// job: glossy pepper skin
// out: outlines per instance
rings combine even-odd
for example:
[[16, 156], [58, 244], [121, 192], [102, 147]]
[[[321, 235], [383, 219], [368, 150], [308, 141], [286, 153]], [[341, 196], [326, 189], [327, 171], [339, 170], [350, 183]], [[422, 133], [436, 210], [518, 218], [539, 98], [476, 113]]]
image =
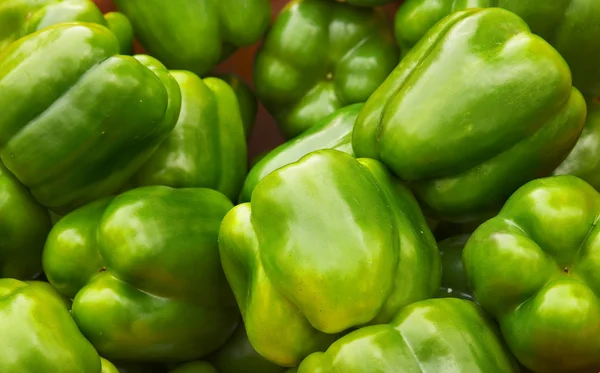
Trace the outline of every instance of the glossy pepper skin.
[[252, 45], [260, 39], [269, 26], [271, 11], [269, 0], [187, 0], [172, 2], [161, 0], [116, 0], [115, 2], [121, 11], [131, 20], [136, 36], [144, 48], [171, 69], [189, 70], [201, 76], [207, 75], [217, 63], [231, 54], [239, 47]]
[[580, 178], [569, 175], [562, 175], [530, 181], [512, 195], [498, 215], [481, 225], [468, 240], [463, 253], [463, 262], [469, 285], [476, 299], [499, 323], [505, 340], [513, 353], [522, 364], [535, 372], [597, 372], [600, 367], [600, 301], [597, 294], [600, 264], [600, 230], [596, 227], [600, 213], [600, 194]]
[[233, 90], [237, 98], [244, 127], [245, 134], [247, 139], [249, 138], [254, 127], [255, 122], [258, 109], [258, 101], [253, 91], [243, 79], [237, 75], [232, 73], [225, 74], [219, 74], [216, 76], [229, 84]]
[[392, 29], [386, 13], [379, 10], [357, 7], [333, 1], [309, 0], [292, 0], [278, 15], [257, 53], [253, 72], [256, 92], [260, 100], [275, 118], [284, 136], [293, 138], [339, 108], [355, 103], [365, 102], [398, 63], [399, 53], [394, 41]]
[[171, 71], [170, 75], [177, 81], [181, 92], [181, 109], [174, 129], [136, 174], [133, 178], [133, 186], [164, 185], [176, 188], [195, 187], [203, 187], [220, 191], [232, 200], [237, 198], [247, 171], [247, 150], [243, 124], [236, 96], [232, 88], [222, 80], [213, 77], [202, 79], [189, 71]]
[[324, 349], [348, 329], [370, 323], [388, 322], [401, 306], [430, 297], [439, 289], [441, 268], [437, 248], [420, 209], [410, 191], [394, 179], [380, 162], [368, 159], [357, 159], [338, 150], [326, 149], [313, 152], [298, 160], [269, 174], [254, 189], [250, 203], [240, 204], [228, 213], [222, 223], [219, 235], [219, 246], [223, 268], [241, 311], [249, 341], [258, 353], [279, 366], [294, 367], [309, 353]]
[[74, 211], [63, 218], [54, 226], [47, 240], [43, 256], [44, 270], [51, 284], [65, 296], [74, 297], [72, 314], [83, 334], [91, 341], [102, 356], [115, 361], [154, 362], [178, 362], [197, 359], [217, 349], [233, 332], [238, 322], [239, 314], [220, 265], [217, 243], [219, 225], [226, 212], [234, 206], [225, 196], [214, 190], [199, 188], [175, 189], [163, 186], [152, 186], [131, 190], [111, 199], [99, 200]]
[[411, 51], [369, 99], [357, 119], [353, 132], [353, 147], [357, 156], [380, 159], [400, 178], [409, 182], [429, 216], [443, 220], [462, 221], [475, 220], [486, 214], [497, 211], [514, 191], [529, 180], [549, 174], [564, 160], [575, 144], [584, 126], [586, 111], [585, 102], [578, 90], [572, 86], [570, 72], [564, 60], [551, 46], [538, 36], [531, 34], [527, 25], [515, 14], [500, 8], [466, 10], [454, 13], [437, 24]]
[[27, 190], [0, 162], [0, 211], [0, 263], [0, 278], [30, 279], [42, 271], [42, 252], [46, 238], [51, 227], [50, 217], [46, 209], [39, 205]]
[[559, 175], [568, 174], [576, 176], [584, 180], [596, 189], [600, 191], [600, 102], [596, 99], [591, 99], [587, 101], [587, 115], [585, 127], [577, 143], [571, 152], [567, 157], [558, 167], [554, 172], [554, 175]]
[[105, 21], [106, 19], [107, 26], [113, 33], [117, 38], [119, 42], [121, 54], [131, 54], [133, 47], [133, 28], [128, 18], [123, 14], [119, 12], [109, 12], [104, 15]]
[[403, 51], [409, 51], [434, 24], [453, 12], [471, 8], [501, 7], [517, 14], [530, 26], [531, 30], [554, 46], [567, 62], [573, 74], [573, 83], [584, 95], [595, 96], [600, 95], [600, 18], [600, 2], [593, 0], [562, 0], [542, 2], [535, 0], [407, 0], [400, 6], [395, 19], [395, 29], [396, 37]]
[[11, 43], [22, 37], [52, 25], [68, 22], [86, 22], [98, 24], [109, 28], [118, 37], [121, 54], [127, 54], [131, 52], [133, 36], [131, 24], [123, 14], [116, 12], [109, 12], [104, 16], [92, 0], [3, 0], [0, 4], [0, 52], [7, 48]]
[[9, 278], [1, 278], [0, 283], [0, 351], [0, 370], [7, 373], [20, 372], [53, 373], [57, 372], [72, 373], [101, 373], [101, 362], [97, 352], [92, 345], [81, 333], [68, 311], [68, 302], [55, 292], [48, 284], [36, 281], [24, 282]]
[[118, 44], [114, 35], [104, 27], [88, 23], [54, 25], [18, 40], [0, 55], [0, 107], [4, 108], [0, 121], [0, 157], [6, 166], [31, 192], [42, 205], [62, 214], [93, 200], [116, 192], [141, 166], [175, 126], [181, 103], [179, 87], [163, 65], [151, 57], [141, 56], [134, 57], [118, 55]]
[[337, 341], [325, 352], [317, 352], [306, 358], [299, 367], [298, 373], [428, 373], [451, 372], [485, 373], [492, 372], [505, 373], [520, 372], [516, 362], [506, 347], [493, 321], [476, 305], [468, 300], [449, 298], [424, 300], [407, 306], [400, 311], [389, 324], [364, 327], [345, 336]]
[[252, 167], [246, 178], [239, 198], [240, 202], [249, 202], [253, 191], [257, 184], [269, 174], [277, 169], [294, 162], [311, 152], [322, 149], [335, 149], [353, 155], [352, 142], [352, 132], [354, 124], [359, 112], [363, 108], [363, 103], [351, 105], [335, 111], [295, 138], [286, 142], [269, 152]]
[[439, 297], [452, 297], [470, 300], [474, 299], [468, 288], [467, 281], [462, 262], [462, 255], [464, 247], [470, 235], [468, 234], [463, 234], [444, 239], [438, 243], [438, 248], [440, 252], [442, 267], [441, 288], [437, 295]]
[[120, 373], [118, 368], [113, 364], [109, 361], [103, 358], [101, 358], [101, 373]]

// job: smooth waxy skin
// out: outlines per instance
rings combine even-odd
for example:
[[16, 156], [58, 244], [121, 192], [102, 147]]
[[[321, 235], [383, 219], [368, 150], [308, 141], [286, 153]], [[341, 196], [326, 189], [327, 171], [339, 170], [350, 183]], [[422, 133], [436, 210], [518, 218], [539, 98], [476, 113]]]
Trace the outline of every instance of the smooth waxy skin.
[[260, 100], [275, 118], [284, 135], [289, 138], [296, 136], [339, 108], [355, 103], [365, 102], [370, 95], [384, 80], [398, 62], [399, 54], [394, 41], [390, 23], [385, 13], [373, 9], [356, 7], [332, 1], [308, 0], [296, 0], [290, 2], [279, 14], [257, 53], [253, 72], [256, 92]]
[[108, 27], [118, 39], [120, 47], [120, 54], [131, 54], [133, 47], [133, 28], [128, 18], [123, 14], [119, 12], [107, 12], [104, 16]]
[[472, 295], [468, 289], [466, 276], [463, 268], [462, 257], [463, 249], [469, 237], [468, 233], [451, 237], [438, 242], [438, 247], [441, 256], [442, 272], [441, 288], [437, 295], [439, 297], [454, 297], [463, 299], [472, 300]]
[[572, 71], [574, 84], [584, 95], [595, 96], [600, 95], [600, 20], [600, 2], [593, 0], [561, 0], [541, 2], [537, 0], [407, 0], [400, 6], [395, 19], [395, 33], [402, 50], [406, 52], [416, 44], [427, 31], [443, 18], [451, 13], [469, 8], [501, 7], [511, 11], [523, 18], [528, 24], [533, 32], [539, 35], [552, 44], [565, 59]]
[[92, 0], [3, 0], [0, 6], [0, 52], [7, 48], [11, 43], [24, 36], [52, 25], [67, 22], [87, 22], [101, 25], [110, 28], [117, 37], [121, 48], [121, 53], [126, 54], [131, 51], [133, 36], [131, 29], [131, 25], [125, 16], [117, 12], [109, 12], [104, 17]]
[[454, 13], [440, 22], [418, 43], [370, 98], [358, 117], [353, 132], [353, 147], [357, 156], [380, 159], [399, 177], [409, 182], [428, 214], [435, 218], [457, 221], [475, 220], [488, 213], [497, 211], [513, 191], [531, 179], [549, 174], [564, 160], [575, 144], [584, 126], [586, 111], [585, 102], [578, 90], [572, 87], [569, 69], [562, 57], [541, 38], [530, 33], [526, 24], [514, 14], [499, 8], [471, 9]]
[[1, 278], [0, 283], [0, 341], [0, 371], [5, 372], [20, 372], [53, 373], [57, 372], [74, 373], [88, 372], [93, 373], [101, 373], [101, 363], [100, 358], [91, 343], [84, 338], [68, 311], [67, 305], [64, 300], [46, 284], [37, 282], [22, 282], [18, 280], [9, 278]]
[[364, 327], [345, 336], [337, 341], [324, 353], [318, 352], [311, 355], [304, 360], [298, 369], [298, 373], [424, 373], [457, 372], [481, 373], [494, 372], [502, 373], [519, 372], [516, 362], [504, 344], [492, 320], [475, 304], [466, 300], [450, 298], [443, 299], [430, 299], [414, 303], [401, 310], [388, 325], [379, 325]]
[[0, 162], [0, 211], [0, 268], [0, 278], [29, 279], [42, 271], [42, 251], [46, 238], [51, 227], [50, 217], [46, 209], [39, 205], [27, 190]]
[[27, 187], [41, 204], [58, 213], [65, 213], [92, 200], [114, 193], [130, 178], [167, 136], [175, 125], [180, 106], [180, 93], [178, 85], [159, 62], [149, 57], [133, 57], [118, 55], [118, 44], [114, 35], [102, 26], [81, 23], [55, 25], [25, 37], [14, 43], [0, 55], [0, 106], [4, 108], [0, 121], [0, 157], [8, 169]]
[[439, 289], [441, 268], [437, 248], [418, 205], [410, 192], [390, 176], [381, 163], [367, 159], [357, 160], [342, 151], [327, 149], [310, 153], [298, 161], [274, 171], [259, 183], [252, 194], [251, 203], [240, 204], [228, 213], [222, 223], [219, 235], [219, 244], [222, 265], [240, 308], [250, 343], [259, 354], [281, 366], [295, 366], [309, 353], [324, 349], [347, 329], [369, 323], [388, 322], [401, 307], [412, 302], [430, 297]]
[[225, 74], [219, 74], [216, 76], [229, 84], [233, 90], [237, 98], [244, 127], [244, 131], [247, 139], [249, 138], [254, 127], [258, 108], [258, 101], [254, 93], [248, 85], [242, 78], [232, 73]]
[[85, 206], [65, 216], [53, 227], [45, 246], [43, 260], [45, 273], [55, 288], [63, 294], [74, 298], [72, 314], [83, 334], [91, 341], [102, 356], [115, 361], [174, 362], [197, 359], [213, 351], [226, 341], [236, 327], [239, 314], [220, 265], [217, 243], [219, 225], [226, 212], [234, 206], [225, 196], [213, 190], [199, 188], [177, 189], [161, 186], [152, 186], [132, 190], [111, 199], [102, 200]]
[[269, 0], [184, 0], [173, 2], [166, 2], [162, 0], [116, 0], [119, 9], [131, 20], [136, 36], [145, 49], [171, 69], [189, 70], [204, 77], [218, 62], [232, 53], [239, 47], [252, 45], [259, 40], [269, 26], [271, 11]]
[[101, 373], [119, 373], [119, 371], [116, 366], [109, 361], [103, 358], [101, 358]]
[[559, 175], [568, 174], [576, 176], [584, 180], [596, 189], [600, 191], [600, 101], [593, 99], [587, 101], [587, 117], [585, 127], [576, 145], [569, 155], [554, 172], [554, 175]]
[[311, 152], [322, 149], [335, 149], [353, 155], [352, 142], [352, 132], [354, 124], [359, 112], [364, 104], [354, 104], [335, 111], [295, 138], [279, 146], [268, 153], [252, 167], [245, 180], [240, 197], [240, 202], [249, 202], [253, 191], [257, 184], [266, 176], [277, 169], [294, 162]]
[[600, 364], [600, 301], [598, 297], [600, 265], [600, 231], [596, 225], [600, 215], [600, 194], [578, 177], [563, 175], [531, 181], [514, 193], [497, 216], [480, 226], [467, 242], [463, 255], [463, 262], [469, 285], [476, 299], [499, 323], [505, 340], [513, 353], [523, 365], [535, 372], [598, 372]]
[[133, 179], [133, 185], [139, 186], [150, 185], [164, 185], [177, 188], [194, 187], [203, 187], [220, 191], [232, 200], [237, 198], [247, 170], [247, 150], [243, 125], [235, 93], [228, 84], [217, 78], [207, 78], [203, 80], [193, 73], [185, 71], [171, 71], [170, 73], [179, 85], [181, 93], [181, 109], [174, 129], [136, 174]]

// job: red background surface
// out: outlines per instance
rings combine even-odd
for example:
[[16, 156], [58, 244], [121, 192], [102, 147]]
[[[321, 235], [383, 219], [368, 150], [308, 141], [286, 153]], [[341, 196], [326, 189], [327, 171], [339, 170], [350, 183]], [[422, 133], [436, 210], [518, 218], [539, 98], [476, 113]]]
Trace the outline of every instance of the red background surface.
[[[256, 121], [254, 130], [250, 138], [249, 147], [249, 158], [253, 157], [263, 151], [272, 149], [284, 141], [273, 119], [264, 108], [260, 105]], [[254, 56], [259, 43], [252, 46], [240, 49], [228, 59], [216, 67], [215, 72], [232, 72], [239, 75], [252, 86], [252, 68]], [[94, 0], [103, 12], [107, 12], [117, 10], [113, 0]], [[272, 18], [275, 18], [281, 9], [289, 0], [271, 0], [272, 8]], [[393, 16], [397, 7], [395, 4], [386, 7]], [[145, 53], [139, 44], [135, 44], [135, 53]]]

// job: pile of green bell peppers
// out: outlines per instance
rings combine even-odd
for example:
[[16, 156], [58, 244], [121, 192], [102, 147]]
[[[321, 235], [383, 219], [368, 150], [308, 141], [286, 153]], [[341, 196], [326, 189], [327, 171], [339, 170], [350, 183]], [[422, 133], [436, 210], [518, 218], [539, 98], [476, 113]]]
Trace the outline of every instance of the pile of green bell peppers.
[[[279, 9], [267, 0], [114, 0], [114, 11], [102, 14], [106, 4], [89, 0], [0, 0], [0, 373], [444, 373], [600, 372], [600, 92], [600, 1], [562, 0], [546, 3], [530, 0], [344, 0], [290, 0]], [[271, 114], [284, 141], [271, 149], [255, 149], [263, 139], [265, 114]], [[251, 73], [224, 69], [246, 48], [255, 48], [254, 61], [242, 63]]]

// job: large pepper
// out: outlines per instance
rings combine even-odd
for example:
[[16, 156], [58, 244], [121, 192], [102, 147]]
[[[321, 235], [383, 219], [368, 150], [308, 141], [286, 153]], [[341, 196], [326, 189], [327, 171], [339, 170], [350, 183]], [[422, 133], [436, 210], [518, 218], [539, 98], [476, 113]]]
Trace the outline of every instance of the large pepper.
[[434, 295], [440, 284], [440, 259], [435, 242], [418, 205], [409, 190], [395, 180], [380, 162], [369, 159], [357, 159], [338, 150], [327, 149], [316, 151], [266, 176], [255, 188], [250, 203], [240, 204], [228, 213], [222, 223], [219, 235], [219, 244], [222, 265], [240, 308], [250, 343], [259, 354], [280, 366], [295, 366], [309, 353], [324, 349], [347, 329], [370, 323], [388, 322], [402, 306]]
[[149, 69], [134, 57], [118, 55], [118, 44], [114, 35], [104, 27], [88, 23], [56, 25], [22, 38], [13, 44], [0, 55], [0, 105], [3, 109], [0, 118], [0, 157], [6, 167], [27, 187], [41, 204], [59, 213], [64, 213], [95, 199], [114, 193], [133, 175], [171, 131], [175, 124], [181, 104], [180, 91], [177, 83], [159, 62], [150, 58], [140, 58], [142, 62], [152, 64]]
[[438, 373], [443, 372], [494, 373], [507, 373], [520, 372], [517, 364], [506, 347], [493, 321], [478, 306], [467, 300], [446, 298], [420, 301], [403, 308], [388, 325], [375, 325], [362, 328], [347, 335], [337, 341], [324, 353], [318, 352], [311, 355], [304, 360], [298, 369], [298, 373], [334, 372], [355, 373]]
[[498, 215], [481, 225], [468, 240], [463, 253], [463, 262], [469, 285], [476, 299], [498, 321], [507, 344], [521, 363], [535, 372], [598, 372], [600, 368], [600, 300], [598, 294], [600, 283], [600, 230], [597, 225], [600, 214], [600, 194], [581, 179], [570, 175], [562, 175], [532, 181], [521, 187], [512, 195]]
[[45, 241], [51, 226], [50, 217], [46, 209], [39, 205], [24, 186], [11, 174], [6, 169], [0, 161], [0, 202], [0, 278], [9, 277], [19, 279], [31, 278], [42, 270], [41, 256]]
[[178, 189], [162, 186], [151, 186], [131, 190], [111, 199], [99, 200], [74, 211], [62, 218], [51, 230], [43, 254], [44, 271], [52, 285], [62, 294], [73, 298], [72, 314], [80, 329], [104, 357], [116, 360], [149, 362], [173, 362], [197, 359], [217, 349], [233, 333], [239, 318], [239, 312], [220, 266], [217, 238], [220, 222], [232, 205], [226, 197], [217, 191], [200, 188]]
[[555, 0], [551, 1], [527, 0], [407, 0], [398, 10], [395, 21], [396, 37], [404, 52], [413, 47], [434, 24], [451, 13], [469, 8], [501, 7], [511, 11], [523, 18], [534, 32], [542, 37], [555, 47], [569, 65], [572, 72], [574, 85], [586, 95], [596, 96], [600, 95], [600, 29], [600, 2], [596, 0]]
[[181, 90], [181, 109], [174, 129], [136, 174], [133, 179], [133, 184], [138, 186], [149, 185], [164, 185], [178, 188], [189, 187], [205, 187], [219, 191], [233, 200], [237, 198], [247, 171], [247, 156], [244, 129], [235, 93], [227, 83], [217, 78], [200, 79], [197, 75], [186, 71], [171, 71]]
[[146, 0], [115, 0], [118, 7], [131, 20], [136, 36], [144, 48], [171, 69], [189, 70], [201, 76], [206, 75], [218, 62], [232, 54], [237, 48], [251, 45], [258, 41], [269, 26], [271, 11], [269, 0], [190, 0], [184, 1]]
[[123, 14], [116, 12], [110, 12], [105, 15], [101, 13], [92, 0], [3, 0], [0, 4], [0, 52], [7, 48], [11, 43], [24, 36], [52, 25], [67, 22], [88, 22], [98, 24], [110, 28], [118, 39], [121, 53], [126, 54], [130, 53], [132, 47], [133, 31], [130, 22]]
[[352, 130], [359, 112], [364, 104], [354, 104], [335, 111], [322, 119], [315, 125], [292, 140], [288, 141], [269, 152], [254, 165], [246, 178], [239, 198], [240, 202], [249, 202], [253, 191], [257, 184], [266, 176], [277, 169], [294, 162], [311, 152], [322, 149], [335, 149], [353, 155], [352, 142]]
[[232, 73], [228, 73], [226, 74], [218, 74], [217, 77], [228, 83], [232, 88], [237, 98], [244, 127], [246, 138], [247, 140], [250, 136], [254, 127], [258, 109], [258, 101], [253, 91], [243, 79], [237, 75]]
[[357, 7], [333, 1], [309, 0], [293, 0], [281, 11], [257, 53], [253, 72], [255, 88], [259, 98], [269, 112], [274, 116], [284, 135], [290, 139], [314, 125], [322, 118], [342, 107], [350, 104], [364, 102], [384, 80], [399, 61], [399, 53], [394, 41], [392, 29], [386, 13], [379, 10]]
[[559, 166], [554, 172], [554, 175], [570, 174], [579, 177], [587, 182], [600, 192], [600, 100], [596, 99], [592, 99], [587, 101], [587, 117], [585, 127], [577, 143], [574, 148], [568, 156]]
[[68, 311], [68, 302], [59, 295], [46, 283], [34, 281], [24, 282], [9, 278], [1, 278], [0, 283], [0, 350], [0, 371], [8, 373], [18, 372], [53, 373], [101, 373], [101, 360], [93, 346], [81, 333]]
[[358, 117], [353, 132], [353, 147], [357, 156], [380, 159], [402, 179], [409, 181], [417, 196], [423, 203], [426, 213], [436, 218], [460, 221], [474, 220], [499, 209], [509, 196], [519, 187], [531, 179], [551, 173], [569, 154], [583, 129], [586, 113], [585, 101], [577, 89], [572, 87], [569, 69], [563, 58], [544, 39], [530, 33], [528, 26], [515, 14], [500, 8], [466, 10], [454, 13], [440, 22], [417, 44], [367, 102]]
[[438, 242], [438, 248], [440, 252], [442, 267], [441, 288], [437, 295], [439, 297], [454, 297], [463, 299], [472, 300], [473, 298], [467, 286], [467, 281], [462, 262], [462, 255], [464, 247], [469, 237], [469, 234], [463, 234], [450, 237]]

